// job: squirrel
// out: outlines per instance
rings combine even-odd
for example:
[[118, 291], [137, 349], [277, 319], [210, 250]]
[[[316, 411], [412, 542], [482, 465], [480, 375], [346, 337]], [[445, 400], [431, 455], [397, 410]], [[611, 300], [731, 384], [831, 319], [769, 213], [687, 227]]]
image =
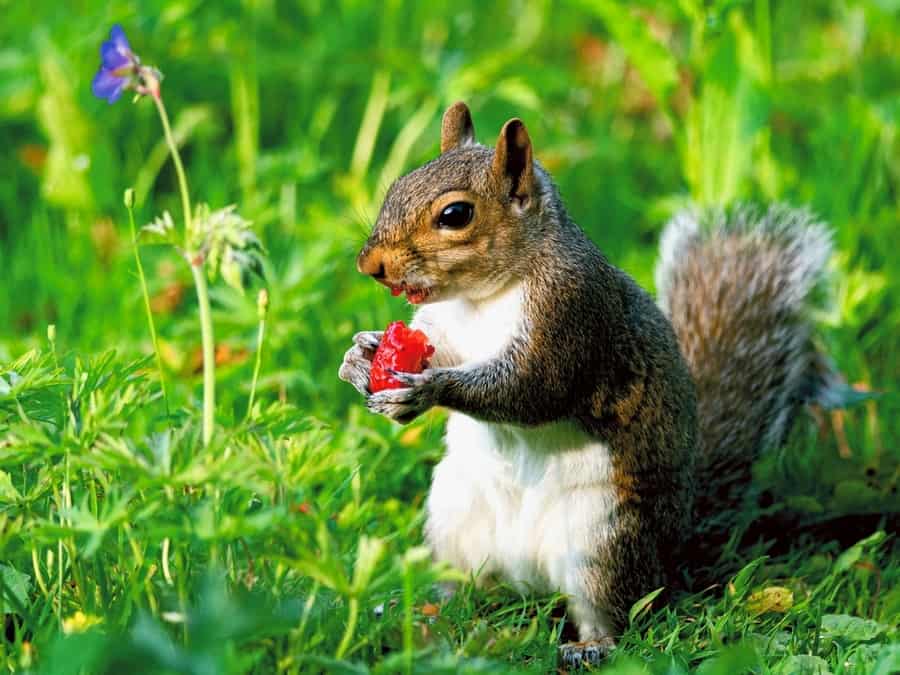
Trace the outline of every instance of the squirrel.
[[469, 107], [458, 101], [443, 115], [439, 157], [396, 180], [387, 192], [372, 233], [358, 255], [357, 268], [418, 306], [411, 326], [425, 332], [436, 351], [421, 374], [395, 373], [404, 388], [369, 392], [369, 369], [382, 332], [358, 332], [338, 372], [364, 396], [369, 410], [405, 423], [436, 405], [448, 409], [445, 455], [435, 468], [427, 503], [426, 539], [436, 559], [473, 574], [479, 582], [498, 578], [525, 589], [564, 592], [579, 640], [559, 647], [567, 665], [599, 662], [613, 647], [634, 602], [669, 581], [684, 560], [684, 547], [706, 518], [748, 480], [750, 465], [763, 449], [781, 443], [802, 403], [825, 396], [835, 376], [813, 345], [807, 310], [831, 252], [830, 232], [807, 212], [777, 205], [762, 213], [747, 209], [710, 216], [691, 210], [676, 216], [665, 229], [657, 275], [658, 303], [627, 274], [612, 264], [568, 215], [550, 175], [533, 156], [531, 140], [523, 122], [516, 118], [505, 123], [493, 148], [477, 143]]

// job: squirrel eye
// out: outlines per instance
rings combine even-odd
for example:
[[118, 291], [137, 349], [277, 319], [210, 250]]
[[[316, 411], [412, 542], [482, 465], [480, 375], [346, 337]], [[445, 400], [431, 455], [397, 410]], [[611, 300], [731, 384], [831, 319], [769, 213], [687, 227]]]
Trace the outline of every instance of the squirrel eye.
[[438, 217], [437, 221], [438, 227], [449, 229], [460, 229], [468, 225], [472, 220], [474, 213], [474, 207], [471, 203], [461, 201], [451, 203], [443, 209]]

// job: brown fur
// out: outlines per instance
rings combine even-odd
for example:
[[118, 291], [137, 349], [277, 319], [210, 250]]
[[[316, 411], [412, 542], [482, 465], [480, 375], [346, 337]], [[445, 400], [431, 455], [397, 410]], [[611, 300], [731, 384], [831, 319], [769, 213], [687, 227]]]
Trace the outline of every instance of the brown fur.
[[473, 122], [468, 108], [463, 102], [457, 102], [450, 107], [443, 116], [441, 134], [441, 152], [444, 153], [461, 145], [471, 144], [475, 142]]
[[698, 511], [701, 515], [717, 513], [732, 506], [749, 481], [751, 464], [764, 450], [782, 443], [801, 404], [825, 395], [829, 378], [820, 371], [823, 359], [812, 345], [809, 309], [816, 290], [824, 278], [824, 266], [830, 254], [829, 233], [806, 212], [776, 205], [761, 213], [745, 208], [729, 213], [683, 213], [670, 224], [664, 242], [664, 254], [657, 281], [662, 299], [697, 385], [699, 405], [699, 479], [704, 488], [699, 494]]
[[[417, 171], [399, 179], [390, 188], [378, 219], [379, 224], [358, 257], [358, 266], [368, 272], [383, 263], [388, 281], [398, 282], [406, 278], [426, 277], [441, 279], [439, 291], [445, 296], [475, 288], [501, 285], [525, 263], [513, 252], [524, 249], [529, 233], [504, 226], [506, 211], [494, 196], [496, 180], [490, 170], [492, 151], [484, 146], [473, 145], [450, 150]], [[460, 198], [475, 204], [475, 217], [470, 227], [457, 231], [435, 228], [435, 221], [442, 207]]]

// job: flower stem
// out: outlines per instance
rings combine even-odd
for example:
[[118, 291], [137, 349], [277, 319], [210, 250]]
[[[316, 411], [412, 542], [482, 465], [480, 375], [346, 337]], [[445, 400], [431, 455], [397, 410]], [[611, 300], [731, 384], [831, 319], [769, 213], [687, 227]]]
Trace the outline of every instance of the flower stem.
[[353, 637], [358, 619], [359, 604], [359, 600], [355, 595], [349, 597], [348, 617], [346, 623], [345, 630], [340, 643], [335, 654], [335, 659], [341, 659], [346, 653], [350, 646], [350, 643]]
[[268, 305], [268, 292], [264, 289], [259, 292], [257, 307], [259, 321], [258, 330], [256, 356], [246, 417], [247, 421], [251, 418], [259, 374], [261, 369], [262, 351], [265, 333], [266, 318]]
[[181, 196], [186, 232], [189, 236], [191, 231], [192, 221], [192, 214], [189, 193], [186, 176], [178, 148], [173, 136], [169, 120], [165, 106], [160, 95], [156, 94], [151, 96], [157, 108], [163, 128], [166, 142], [168, 146], [175, 166], [179, 184], [179, 188]]
[[304, 636], [305, 630], [312, 610], [315, 603], [320, 586], [319, 582], [315, 581], [312, 586], [312, 588], [307, 597], [302, 614], [300, 623], [296, 631], [298, 643], [296, 644], [305, 645]]
[[184, 216], [188, 258], [197, 293], [200, 314], [203, 361], [203, 445], [208, 446], [213, 434], [215, 406], [215, 349], [209, 295], [205, 275], [203, 254], [192, 250], [191, 241], [193, 233], [190, 198], [186, 176], [177, 146], [174, 139], [165, 106], [158, 91], [154, 91], [151, 96], [158, 110], [167, 143], [176, 169], [181, 197]]
[[200, 315], [203, 363], [203, 445], [208, 446], [212, 437], [214, 426], [215, 396], [215, 353], [212, 321], [209, 296], [203, 263], [191, 262], [191, 270], [197, 292]]
[[262, 350], [264, 338], [265, 326], [265, 319], [260, 319], [257, 340], [257, 350], [252, 380], [247, 412], [247, 419], [250, 419], [252, 412], [261, 366], [262, 356]]
[[405, 667], [404, 672], [408, 674], [412, 672], [413, 652], [414, 647], [413, 638], [413, 624], [414, 592], [413, 587], [412, 572], [408, 561], [404, 561], [403, 566], [403, 588], [404, 610], [404, 617], [402, 630]]
[[165, 580], [169, 587], [173, 585], [172, 577], [169, 566], [169, 560], [170, 538], [164, 538], [162, 543], [161, 558], [163, 574]]
[[45, 597], [49, 598], [49, 591], [40, 569], [40, 567], [37, 550], [36, 548], [32, 547], [31, 551], [32, 565], [38, 585]]
[[131, 236], [135, 260], [142, 291], [146, 314], [160, 378], [160, 384], [167, 418], [171, 415], [160, 350], [152, 312], [147, 284], [140, 256], [133, 211], [133, 202], [126, 197], [126, 207], [128, 212]]
[[[63, 579], [63, 542], [61, 537], [58, 542], [57, 550], [58, 560], [58, 578], [57, 599], [58, 623], [61, 628], [62, 624], [63, 601], [62, 597], [64, 580]], [[60, 513], [60, 522], [61, 526], [64, 526], [64, 521]]]

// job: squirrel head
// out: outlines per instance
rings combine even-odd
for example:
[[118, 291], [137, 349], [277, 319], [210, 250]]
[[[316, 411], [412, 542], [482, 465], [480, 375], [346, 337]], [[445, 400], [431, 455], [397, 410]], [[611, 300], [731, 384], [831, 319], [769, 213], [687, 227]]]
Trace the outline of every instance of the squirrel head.
[[356, 261], [359, 271], [390, 287], [396, 296], [403, 292], [413, 304], [463, 297], [473, 300], [488, 297], [508, 285], [522, 268], [540, 228], [544, 193], [549, 182], [533, 160], [531, 141], [523, 122], [515, 117], [504, 125], [493, 149], [477, 143], [469, 108], [460, 101], [445, 110], [441, 132], [440, 156], [394, 182], [387, 193], [374, 228]]

